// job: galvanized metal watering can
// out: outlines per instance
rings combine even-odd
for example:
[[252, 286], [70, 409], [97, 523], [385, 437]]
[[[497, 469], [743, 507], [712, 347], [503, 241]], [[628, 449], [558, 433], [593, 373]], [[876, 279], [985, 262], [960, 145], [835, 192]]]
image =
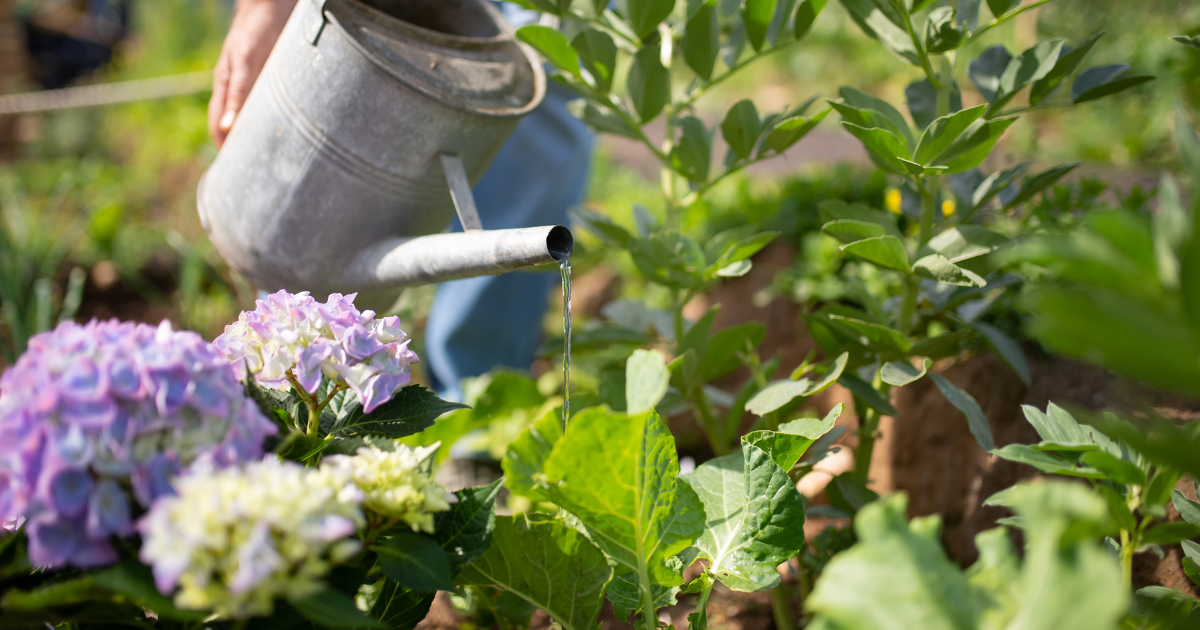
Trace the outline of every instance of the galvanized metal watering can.
[[[573, 246], [571, 232], [562, 226], [483, 231], [470, 191], [520, 119], [543, 101], [546, 80], [536, 53], [516, 41], [500, 13], [486, 0], [300, 0], [216, 160], [201, 181], [197, 197], [201, 219], [215, 247], [230, 264], [264, 290], [308, 290], [316, 294], [380, 290], [494, 273], [567, 259]], [[442, 233], [456, 210], [466, 231], [458, 234]]]

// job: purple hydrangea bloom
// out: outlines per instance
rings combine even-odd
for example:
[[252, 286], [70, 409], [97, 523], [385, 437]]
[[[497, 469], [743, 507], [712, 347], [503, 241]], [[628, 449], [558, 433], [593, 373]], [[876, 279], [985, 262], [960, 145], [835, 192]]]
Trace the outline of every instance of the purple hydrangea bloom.
[[397, 389], [411, 381], [410, 365], [420, 360], [408, 347], [410, 341], [396, 317], [375, 318], [374, 311], [360, 311], [352, 305], [355, 295], [332, 294], [325, 303], [319, 303], [306, 292], [295, 294], [280, 291], [256, 302], [255, 311], [242, 313], [212, 344], [241, 372], [250, 371], [262, 385], [282, 390], [287, 389], [292, 380], [310, 394], [316, 392], [324, 376], [353, 390], [368, 413], [391, 398]]
[[218, 468], [261, 458], [263, 439], [277, 430], [244, 392], [228, 362], [196, 333], [173, 331], [168, 321], [156, 327], [113, 320], [80, 325], [70, 322], [31, 338], [27, 352], [0, 379], [0, 524], [10, 527], [24, 521], [28, 535], [30, 560], [36, 565], [89, 567], [111, 563], [117, 558], [110, 537], [132, 535], [134, 501], [146, 509], [156, 497], [172, 493], [171, 478], [191, 462], [205, 461]]

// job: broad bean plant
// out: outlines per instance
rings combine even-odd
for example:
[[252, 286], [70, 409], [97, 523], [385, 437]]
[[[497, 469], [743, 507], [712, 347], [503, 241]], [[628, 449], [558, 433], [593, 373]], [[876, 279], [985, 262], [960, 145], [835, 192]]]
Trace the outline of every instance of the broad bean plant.
[[[862, 30], [919, 75], [906, 89], [907, 111], [849, 85], [819, 106], [816, 95], [794, 108], [762, 114], [751, 98], [737, 102], [714, 127], [698, 117], [695, 105], [715, 87], [764, 56], [803, 42], [826, 2], [780, 0], [628, 0], [617, 3], [526, 0], [527, 5], [559, 19], [559, 28], [543, 24], [519, 29], [518, 37], [541, 52], [554, 70], [552, 78], [578, 93], [577, 114], [596, 129], [640, 141], [659, 161], [666, 212], [662, 224], [637, 207], [634, 233], [595, 213], [579, 209], [575, 218], [606, 242], [628, 252], [640, 274], [670, 295], [665, 310], [627, 299], [604, 312], [612, 326], [582, 333], [584, 347], [593, 342], [661, 345], [670, 351], [669, 378], [650, 378], [651, 361], [605, 348], [606, 360], [625, 369], [624, 398], [610, 377], [601, 383], [601, 401], [634, 417], [631, 404], [654, 386], [656, 411], [667, 416], [691, 410], [719, 462], [742, 456], [743, 487], [750, 487], [757, 442], [746, 441], [760, 432], [817, 439], [823, 435], [790, 422], [807, 399], [837, 382], [852, 391], [859, 421], [854, 472], [837, 477], [827, 491], [834, 506], [825, 515], [852, 516], [877, 497], [867, 488], [868, 470], [881, 416], [898, 414], [890, 402], [891, 390], [927, 378], [963, 416], [981, 448], [995, 449], [987, 418], [973, 397], [930, 369], [933, 362], [982, 345], [995, 352], [1027, 384], [1031, 373], [1019, 343], [985, 316], [996, 304], [1009, 303], [1022, 279], [999, 254], [1028, 233], [1045, 228], [1029, 203], [1078, 166], [1076, 162], [1033, 173], [1028, 162], [990, 173], [982, 171], [997, 142], [1022, 114], [1041, 109], [1076, 106], [1151, 81], [1123, 65], [1085, 66], [1085, 59], [1103, 32], [1077, 43], [1051, 38], [1021, 52], [994, 45], [971, 60], [963, 54], [988, 32], [1047, 2], [981, 1], [843, 0], [842, 5]], [[884, 209], [830, 200], [820, 206], [824, 232], [839, 241], [841, 252], [877, 269], [886, 282], [853, 284], [853, 303], [825, 304], [806, 313], [808, 327], [826, 357], [778, 378], [778, 362], [757, 354], [766, 329], [754, 322], [714, 332], [715, 307], [694, 323], [683, 316], [684, 305], [724, 279], [746, 274], [753, 256], [778, 235], [748, 226], [728, 230], [701, 244], [681, 230], [681, 217], [718, 183], [749, 165], [784, 152], [835, 110], [844, 130], [861, 142], [874, 163], [896, 181], [895, 207]], [[618, 562], [614, 593], [641, 589], [640, 603], [618, 604], [618, 610], [642, 610], [648, 628], [660, 600], [680, 579]], [[771, 587], [775, 581], [729, 583], [721, 573], [722, 559], [693, 550], [678, 560], [705, 559], [704, 582], [683, 586], [707, 599], [705, 585], [719, 580], [740, 591]], [[553, 486], [571, 486], [563, 470], [554, 469], [535, 499], [554, 504], [590, 526], [578, 498], [559, 496]], [[805, 556], [804, 567], [818, 571], [854, 537], [834, 534]], [[733, 397], [710, 384], [743, 365], [751, 375]], [[688, 522], [690, 495], [681, 485], [665, 510]], [[813, 459], [773, 460], [792, 478], [805, 473]], [[965, 109], [960, 79], [977, 90], [979, 104]], [[649, 139], [651, 122], [665, 130], [661, 144]], [[743, 418], [748, 412], [757, 418], [745, 437]], [[726, 523], [726, 517], [708, 513], [708, 523]], [[724, 156], [718, 156], [717, 132], [724, 141]], [[789, 627], [785, 615], [776, 614], [777, 625]], [[692, 623], [704, 626], [703, 611]]]

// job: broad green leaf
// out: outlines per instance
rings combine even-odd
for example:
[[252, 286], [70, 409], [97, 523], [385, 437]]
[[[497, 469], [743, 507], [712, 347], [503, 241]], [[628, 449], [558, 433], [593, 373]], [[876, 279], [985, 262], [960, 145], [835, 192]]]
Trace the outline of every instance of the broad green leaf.
[[909, 147], [914, 146], [916, 141], [908, 124], [901, 112], [888, 102], [849, 86], [842, 86], [838, 93], [845, 103], [856, 108], [873, 111], [879, 113], [891, 123], [889, 129], [896, 133]]
[[973, 211], [982, 207], [989, 201], [1001, 192], [1009, 185], [1023, 175], [1031, 165], [1031, 162], [1024, 162], [1004, 171], [994, 173], [983, 180], [976, 188], [971, 197], [969, 211]]
[[889, 235], [884, 235], [841, 245], [840, 249], [845, 252], [853, 254], [887, 268], [903, 271], [909, 271], [908, 257], [903, 243], [899, 238]]
[[591, 77], [593, 85], [600, 94], [607, 94], [611, 89], [616, 70], [617, 54], [617, 48], [611, 36], [603, 31], [593, 28], [588, 28], [578, 33], [571, 41], [571, 45], [577, 54], [580, 62]]
[[912, 343], [902, 332], [892, 328], [871, 322], [851, 318], [837, 315], [829, 315], [830, 319], [850, 328], [855, 332], [867, 338], [870, 343], [885, 346], [905, 355], [910, 350]]
[[983, 51], [980, 56], [971, 61], [969, 68], [969, 78], [983, 97], [990, 103], [994, 102], [1000, 90], [1000, 78], [1012, 60], [1012, 56], [1003, 45], [995, 45]]
[[594, 627], [600, 611], [604, 591], [612, 576], [613, 571], [602, 552], [581, 533], [557, 521], [531, 523], [521, 516], [497, 518], [493, 540], [488, 550], [463, 569], [460, 580], [466, 583], [484, 586], [496, 586], [545, 611], [566, 630], [589, 630]]
[[1057, 92], [1076, 69], [1098, 39], [1106, 33], [1102, 31], [1080, 43], [1078, 47], [1072, 49], [1064, 45], [1061, 55], [1050, 72], [1044, 77], [1034, 82], [1030, 92], [1030, 105], [1036, 106], [1044, 102]]
[[762, 131], [762, 122], [753, 101], [745, 99], [738, 102], [730, 108], [720, 126], [723, 137], [733, 152], [742, 159], [749, 158]]
[[788, 471], [801, 459], [810, 446], [833, 429], [838, 418], [844, 410], [844, 404], [839, 403], [828, 413], [824, 419], [804, 418], [781, 424], [777, 431], [761, 430], [751, 432], [742, 438], [744, 442], [762, 450], [783, 470]]
[[842, 120], [842, 126], [853, 135], [860, 140], [869, 151], [880, 160], [880, 165], [895, 173], [902, 174], [909, 174], [912, 163], [909, 159], [909, 152], [902, 140], [890, 131], [880, 128], [865, 128]]
[[1006, 236], [977, 225], [960, 225], [946, 230], [936, 235], [918, 252], [919, 257], [933, 253], [940, 254], [953, 263], [959, 262], [991, 253], [1011, 242]]
[[916, 627], [926, 630], [963, 630], [976, 628], [975, 596], [966, 578], [948, 558], [938, 542], [912, 530], [906, 520], [906, 495], [899, 493], [865, 506], [853, 521], [860, 543], [840, 553], [826, 566], [807, 603], [807, 608], [817, 614], [818, 623], [824, 622], [826, 628], [870, 628], [874, 630], [905, 630]]
[[712, 338], [702, 361], [702, 378], [706, 381], [711, 381], [726, 375], [742, 364], [738, 354], [751, 352], [759, 346], [766, 334], [766, 327], [757, 323], [748, 323], [719, 330]]
[[1023, 184], [1015, 196], [1004, 204], [1005, 209], [1013, 208], [1033, 198], [1033, 196], [1055, 184], [1064, 176], [1082, 164], [1082, 162], [1074, 162], [1055, 167], [1039, 174]]
[[1188, 498], [1179, 490], [1173, 489], [1171, 494], [1173, 504], [1183, 519], [1187, 522], [1195, 524], [1200, 524], [1200, 502]]
[[538, 25], [527, 25], [517, 30], [517, 38], [531, 46], [541, 54], [552, 66], [577, 78], [581, 78], [577, 53], [565, 36], [555, 28]]
[[346, 437], [364, 435], [392, 438], [400, 438], [417, 433], [431, 426], [439, 416], [457, 409], [467, 409], [466, 405], [443, 400], [431, 391], [419, 385], [413, 384], [402, 388], [387, 402], [374, 409], [371, 413], [363, 413], [361, 405], [356, 403], [345, 417], [336, 424], [333, 431], [335, 435]]
[[925, 130], [914, 153], [914, 161], [924, 165], [931, 165], [937, 163], [938, 158], [981, 116], [986, 108], [984, 104], [935, 119]]
[[742, 442], [741, 452], [710, 460], [682, 478], [693, 488], [703, 505], [706, 518], [704, 532], [694, 541], [702, 557], [711, 561], [709, 571], [731, 589], [746, 592], [763, 590], [781, 582], [776, 566], [795, 556], [804, 546], [804, 501], [785, 471], [766, 452], [751, 444]]
[[982, 119], [978, 120], [949, 148], [942, 154], [941, 159], [949, 167], [942, 174], [952, 174], [964, 172], [979, 166], [987, 157], [1008, 128], [1015, 122], [1017, 118], [1005, 118], [985, 121]]
[[1171, 545], [1178, 544], [1182, 541], [1191, 539], [1200, 538], [1200, 525], [1184, 522], [1170, 522], [1155, 526], [1143, 532], [1141, 539], [1144, 544]]
[[703, 182], [708, 179], [711, 157], [711, 137], [709, 132], [702, 121], [697, 118], [689, 116], [680, 121], [681, 137], [672, 149], [670, 156], [670, 162], [673, 169], [688, 179], [697, 182]]
[[868, 129], [880, 129], [888, 131], [897, 137], [904, 146], [904, 150], [901, 154], [907, 156], [909, 149], [913, 146], [914, 142], [908, 139], [907, 124], [900, 126], [891, 117], [879, 111], [863, 107], [858, 107], [844, 101], [826, 100], [830, 107], [838, 112], [844, 122]]
[[953, 7], [942, 6], [932, 9], [926, 19], [924, 40], [926, 51], [934, 53], [943, 53], [956, 49], [963, 43], [966, 32], [959, 24]]
[[1022, 0], [987, 0], [987, 4], [992, 13], [996, 17], [1000, 17], [1004, 15], [1010, 10], [1020, 4]]
[[782, 233], [775, 231], [760, 232], [739, 240], [732, 244], [721, 254], [714, 267], [719, 268], [752, 257], [777, 238]]
[[632, 415], [640, 414], [653, 410], [666, 394], [669, 384], [670, 373], [667, 368], [665, 355], [659, 351], [638, 349], [632, 354], [626, 363], [626, 412]]
[[[613, 605], [614, 613], [619, 621], [627, 622], [632, 614], [641, 613], [644, 606], [636, 575], [632, 573], [615, 575], [607, 587], [606, 596]], [[676, 597], [680, 591], [680, 586], [666, 587], [652, 584], [651, 589], [653, 607], [657, 609], [675, 605], [677, 601]]]
[[379, 595], [371, 611], [371, 615], [385, 624], [389, 630], [411, 630], [427, 616], [435, 596], [434, 592], [418, 592], [400, 585], [390, 580], [385, 580], [381, 585]]
[[848, 389], [868, 406], [884, 415], [894, 417], [898, 415], [897, 411], [887, 398], [865, 381], [851, 374], [844, 373], [838, 380], [840, 384]]
[[832, 108], [827, 108], [810, 117], [796, 116], [786, 118], [774, 125], [767, 135], [765, 142], [766, 147], [778, 153], [782, 153], [795, 144], [811, 131], [828, 115]]
[[85, 575], [80, 577], [70, 578], [37, 586], [29, 590], [9, 589], [0, 600], [0, 609], [35, 610], [60, 606], [68, 606], [82, 603], [92, 600], [103, 594], [102, 588], [96, 584], [92, 576]]
[[[638, 50], [629, 73], [627, 83], [630, 98], [641, 123], [645, 124], [658, 115], [670, 100], [670, 72], [661, 64], [659, 47], [655, 46], [646, 46]], [[651, 2], [657, 0], [645, 0]]]
[[1123, 460], [1105, 451], [1093, 451], [1082, 454], [1081, 461], [1085, 464], [1103, 473], [1106, 478], [1123, 485], [1146, 486], [1148, 481], [1146, 474], [1135, 464]]
[[434, 538], [411, 532], [400, 532], [373, 546], [378, 555], [380, 563], [387, 577], [401, 585], [419, 591], [454, 590], [450, 566], [442, 547]]
[[894, 386], [901, 387], [912, 383], [925, 376], [932, 362], [926, 358], [920, 367], [913, 366], [908, 360], [885, 363], [880, 370], [880, 377], [883, 382]]
[[904, 19], [899, 10], [892, 2], [879, 0], [841, 0], [842, 4], [848, 11], [851, 17], [866, 34], [880, 42], [890, 52], [915, 65], [920, 65], [920, 57], [910, 37], [903, 27]]
[[825, 490], [826, 495], [832, 505], [843, 512], [852, 516], [857, 514], [862, 508], [880, 498], [878, 494], [871, 490], [852, 472], [847, 472], [834, 477]]
[[572, 114], [597, 131], [604, 132], [636, 140], [640, 139], [638, 133], [625, 118], [607, 108], [602, 108], [585, 99], [580, 99], [568, 103], [568, 108]]
[[819, 382], [813, 383], [807, 379], [778, 381], [767, 386], [760, 390], [750, 398], [746, 404], [746, 409], [752, 413], [761, 416], [780, 409], [798, 397], [807, 397], [823, 391], [839, 379], [842, 374], [849, 357], [849, 353], [843, 353], [837, 357]]
[[1129, 66], [1124, 64], [1111, 64], [1086, 69], [1077, 76], [1072, 86], [1072, 102], [1077, 104], [1097, 99], [1132, 88], [1155, 79], [1153, 76], [1137, 75], [1125, 75], [1129, 70]]
[[831, 221], [822, 226], [822, 231], [840, 240], [844, 243], [853, 243], [864, 239], [882, 236], [889, 234], [889, 230], [883, 225], [876, 223], [858, 220], [845, 219]]
[[705, 80], [710, 80], [720, 51], [720, 43], [719, 38], [720, 30], [715, 0], [707, 0], [701, 3], [697, 12], [688, 18], [682, 44], [685, 62], [699, 76]]
[[[927, 78], [912, 83], [905, 89], [905, 95], [910, 114], [915, 125], [920, 129], [926, 129], [938, 117], [937, 91]], [[951, 85], [948, 114], [953, 114], [962, 110], [962, 94], [956, 82]]]
[[1031, 377], [1029, 367], [1020, 345], [998, 328], [981, 321], [972, 322], [972, 327], [981, 334], [995, 353], [1010, 367], [1027, 386], [1031, 384]]
[[95, 583], [107, 590], [124, 595], [140, 605], [155, 611], [160, 618], [194, 622], [203, 620], [209, 615], [205, 611], [181, 610], [175, 606], [171, 597], [163, 595], [158, 591], [150, 568], [132, 559], [121, 559], [116, 565], [101, 571], [93, 576]]
[[940, 254], [930, 254], [919, 259], [913, 264], [912, 271], [916, 275], [945, 284], [970, 287], [982, 287], [987, 285], [986, 281], [980, 276], [969, 270], [956, 265]]
[[818, 204], [818, 210], [822, 221], [827, 222], [837, 220], [854, 220], [883, 225], [888, 234], [901, 238], [901, 234], [897, 227], [895, 216], [860, 203], [849, 204], [841, 200], [832, 199], [823, 201]]
[[1101, 479], [1105, 476], [1099, 471], [1079, 464], [1057, 454], [1038, 450], [1025, 445], [1011, 444], [990, 452], [1006, 460], [1031, 466], [1045, 473], [1092, 479]]
[[549, 487], [544, 494], [580, 520], [590, 537], [616, 565], [618, 573], [634, 572], [643, 584], [676, 585], [682, 583], [681, 565], [670, 560], [689, 546], [702, 531], [704, 518], [703, 508], [692, 489], [676, 479], [679, 469], [674, 438], [655, 412], [639, 415], [593, 413], [576, 415], [544, 465]]
[[674, 8], [675, 0], [618, 0], [618, 6], [622, 14], [627, 20], [634, 33], [643, 40], [656, 31], [659, 23], [666, 19], [671, 13]]
[[801, 41], [811, 29], [817, 17], [825, 6], [827, 0], [801, 0], [797, 8], [794, 24], [794, 37], [796, 41]]
[[[513, 494], [536, 500], [542, 496], [538, 480], [542, 475], [544, 464], [555, 444], [561, 437], [562, 420], [560, 412], [552, 410], [528, 428], [508, 446], [505, 456], [501, 463], [506, 479], [505, 484]], [[579, 413], [598, 413], [591, 410], [585, 410]]]
[[1200, 49], [1200, 36], [1172, 36], [1170, 39], [1188, 46], [1195, 48]]
[[572, 219], [581, 224], [601, 238], [619, 246], [624, 246], [632, 237], [628, 231], [612, 222], [608, 217], [581, 206], [575, 206], [569, 210], [569, 215]]
[[656, 233], [645, 239], [635, 239], [629, 242], [629, 252], [635, 264], [647, 279], [672, 288], [691, 289], [704, 283], [704, 275], [708, 265], [703, 251], [697, 243], [686, 235], [673, 231]]
[[334, 630], [353, 629], [389, 629], [390, 626], [359, 611], [351, 597], [339, 591], [327, 588], [317, 593], [291, 599], [289, 603], [306, 618], [320, 626]]
[[1027, 420], [1032, 424], [1044, 442], [1069, 447], [1077, 445], [1096, 446], [1114, 454], [1120, 454], [1120, 448], [1106, 436], [1092, 427], [1082, 425], [1066, 410], [1051, 402], [1044, 413], [1032, 406], [1023, 405], [1022, 410]]
[[761, 51], [774, 15], [777, 0], [744, 0], [741, 16], [746, 29], [748, 39], [755, 51]]
[[458, 501], [447, 511], [436, 514], [434, 518], [435, 528], [435, 537], [445, 552], [450, 565], [452, 575], [456, 575], [462, 567], [484, 552], [490, 543], [495, 521], [495, 501], [504, 480], [500, 479], [488, 485], [462, 489], [454, 493]]
[[1025, 86], [1048, 75], [1058, 61], [1064, 41], [1056, 38], [1044, 41], [1025, 51], [1009, 62], [999, 80], [999, 88], [988, 109], [988, 115], [995, 115], [1006, 104]]
[[988, 421], [975, 399], [968, 393], [960, 389], [943, 376], [935, 373], [928, 374], [934, 381], [937, 387], [947, 401], [962, 412], [966, 418], [972, 434], [981, 448], [987, 451], [991, 451], [995, 448]]

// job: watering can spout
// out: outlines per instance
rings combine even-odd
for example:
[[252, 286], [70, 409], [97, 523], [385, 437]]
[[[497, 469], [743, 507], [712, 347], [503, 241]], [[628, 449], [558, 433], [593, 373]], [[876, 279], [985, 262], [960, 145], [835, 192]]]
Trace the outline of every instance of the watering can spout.
[[570, 231], [561, 225], [528, 228], [489, 230], [471, 230], [460, 233], [447, 233], [408, 238], [389, 238], [365, 250], [348, 266], [343, 284], [365, 290], [390, 289], [506, 272], [529, 266], [562, 262], [570, 256], [573, 248], [573, 238]]

